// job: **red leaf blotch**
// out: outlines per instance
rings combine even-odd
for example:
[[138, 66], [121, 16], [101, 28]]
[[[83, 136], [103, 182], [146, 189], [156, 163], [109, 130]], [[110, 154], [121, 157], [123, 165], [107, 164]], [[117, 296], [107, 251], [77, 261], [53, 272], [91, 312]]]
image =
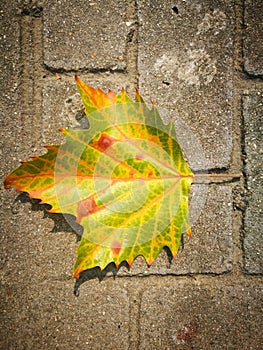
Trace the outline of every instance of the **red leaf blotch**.
[[93, 147], [97, 149], [102, 152], [106, 151], [106, 150], [114, 144], [117, 140], [113, 138], [108, 135], [103, 133], [98, 140], [94, 145]]
[[78, 203], [77, 214], [76, 222], [79, 223], [80, 223], [83, 217], [96, 213], [97, 211], [103, 208], [104, 208], [104, 206], [100, 206], [100, 208], [95, 201], [94, 196], [93, 196], [81, 201]]
[[118, 256], [122, 247], [122, 245], [119, 241], [115, 240], [114, 240], [111, 245], [111, 249], [114, 255]]

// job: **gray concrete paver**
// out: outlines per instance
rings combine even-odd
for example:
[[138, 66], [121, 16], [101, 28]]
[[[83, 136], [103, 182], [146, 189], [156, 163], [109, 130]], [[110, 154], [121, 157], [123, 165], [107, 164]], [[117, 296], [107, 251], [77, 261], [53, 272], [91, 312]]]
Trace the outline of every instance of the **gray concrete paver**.
[[[21, 140], [21, 124], [20, 101], [20, 86], [21, 82], [20, 75], [21, 70], [20, 53], [20, 28], [19, 23], [15, 18], [17, 2], [13, 1], [4, 0], [0, 2], [0, 16], [1, 20], [0, 39], [0, 83], [1, 87], [0, 108], [0, 159], [1, 163], [0, 172], [0, 219], [1, 241], [0, 249], [1, 263], [1, 318], [3, 317], [4, 301], [4, 289], [3, 272], [9, 259], [7, 251], [8, 247], [12, 248], [12, 245], [15, 240], [15, 233], [13, 227], [13, 222], [10, 217], [10, 206], [13, 201], [12, 194], [4, 190], [2, 182], [8, 171], [11, 171], [13, 167], [17, 164], [20, 152], [20, 146], [17, 140]], [[1, 326], [0, 335], [0, 342], [5, 338], [7, 332], [5, 328]], [[1, 349], [7, 349], [5, 346]]]
[[44, 15], [43, 19], [44, 27], [44, 64], [51, 69], [55, 69], [76, 70], [80, 69], [99, 70], [103, 69], [118, 70], [124, 70], [126, 66], [125, 58], [126, 42], [127, 35], [129, 31], [129, 24], [126, 20], [126, 1], [117, 0], [105, 1], [71, 1], [70, 7], [67, 0], [51, 2], [49, 1], [44, 1]]
[[102, 285], [97, 281], [91, 282], [86, 288], [82, 288], [81, 294], [79, 298], [74, 297], [72, 281], [46, 280], [32, 285], [29, 279], [22, 289], [20, 284], [16, 283], [6, 287], [5, 302], [2, 324], [6, 331], [5, 335], [2, 339], [2, 349], [41, 349], [45, 350], [56, 349], [86, 349], [128, 349], [129, 315], [129, 304], [127, 292], [124, 285], [112, 285], [112, 281], [105, 281]]
[[[3, 176], [2, 172], [9, 166], [11, 166], [15, 163], [16, 153], [18, 149], [18, 145], [14, 147], [14, 141], [19, 137], [21, 132], [20, 91], [20, 86], [21, 82], [20, 77], [21, 70], [20, 53], [20, 27], [18, 21], [13, 20], [16, 12], [16, 3], [3, 0], [0, 4], [1, 27], [0, 40], [0, 49], [1, 53], [0, 58], [0, 63], [1, 67], [0, 74], [1, 93], [0, 104], [0, 121], [1, 125], [0, 132], [0, 141], [1, 151], [0, 156], [3, 157], [7, 154], [10, 155], [4, 159], [5, 167], [1, 167], [1, 175]], [[7, 137], [11, 141], [7, 143], [5, 137]], [[12, 19], [10, 24], [10, 18]]]
[[144, 97], [152, 100], [157, 104], [168, 109], [176, 116], [181, 117], [202, 143], [208, 162], [208, 168], [229, 167], [232, 148], [232, 112], [233, 92], [232, 81], [234, 13], [232, 1], [220, 3], [206, 0], [197, 2], [189, 1], [177, 1], [178, 14], [172, 10], [175, 4], [172, 0], [162, 2], [158, 1], [140, 0], [138, 4], [139, 27], [138, 54], [139, 88]]
[[261, 0], [245, 0], [245, 15], [244, 22], [245, 20], [244, 41], [244, 46], [243, 50], [244, 56], [244, 67], [246, 72], [252, 75], [258, 76], [259, 75], [263, 75], [263, 39], [262, 41], [263, 33], [263, 4]]
[[262, 230], [263, 222], [263, 201], [262, 197], [263, 179], [262, 169], [263, 161], [263, 136], [263, 89], [252, 89], [247, 91], [243, 97], [243, 111], [244, 125], [245, 147], [245, 164], [246, 162], [245, 171], [247, 182], [247, 187], [246, 200], [248, 204], [245, 212], [244, 229], [244, 265], [247, 272], [252, 273], [263, 273], [263, 263], [262, 259], [263, 241], [263, 234]]
[[258, 327], [262, 322], [262, 317], [260, 305], [263, 301], [262, 288], [222, 287], [210, 286], [178, 287], [176, 284], [170, 287], [160, 287], [145, 291], [142, 296], [140, 326], [140, 345], [139, 349], [197, 349], [260, 349], [263, 341], [262, 333]]
[[[10, 191], [10, 198], [4, 196], [9, 215], [2, 219], [3, 228], [3, 236], [5, 245], [5, 249], [2, 255], [4, 262], [2, 273], [3, 282], [8, 282], [9, 279], [19, 280], [22, 285], [29, 283], [31, 278], [31, 283], [39, 282], [49, 278], [58, 279], [67, 279], [72, 277], [72, 272], [75, 256], [75, 250], [77, 246], [77, 236], [68, 228], [58, 225], [58, 215], [52, 216], [56, 218], [55, 222], [50, 218], [44, 216], [44, 212], [28, 203], [12, 203], [16, 196], [15, 191]], [[56, 221], [56, 228], [56, 232], [52, 232]], [[12, 232], [13, 237], [8, 236], [8, 232]], [[64, 219], [60, 221], [63, 223]]]

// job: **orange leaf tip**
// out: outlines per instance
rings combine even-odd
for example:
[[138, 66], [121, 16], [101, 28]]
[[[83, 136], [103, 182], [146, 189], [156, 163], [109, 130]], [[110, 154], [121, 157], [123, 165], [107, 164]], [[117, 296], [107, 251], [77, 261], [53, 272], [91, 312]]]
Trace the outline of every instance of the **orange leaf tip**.
[[192, 237], [192, 232], [190, 228], [186, 230], [187, 235], [190, 237]]
[[74, 274], [74, 278], [77, 279], [79, 279], [80, 275], [81, 270], [82, 271], [80, 267], [79, 267], [75, 270]]
[[147, 261], [147, 265], [150, 267], [152, 265], [153, 261], [154, 260], [150, 259]]
[[136, 92], [136, 96], [138, 100], [141, 100], [141, 97], [138, 89], [136, 86], [135, 90]]
[[64, 128], [60, 128], [59, 130], [64, 136], [68, 134], [69, 130]]
[[132, 259], [128, 259], [130, 260], [126, 260], [126, 261], [130, 268], [132, 265]]

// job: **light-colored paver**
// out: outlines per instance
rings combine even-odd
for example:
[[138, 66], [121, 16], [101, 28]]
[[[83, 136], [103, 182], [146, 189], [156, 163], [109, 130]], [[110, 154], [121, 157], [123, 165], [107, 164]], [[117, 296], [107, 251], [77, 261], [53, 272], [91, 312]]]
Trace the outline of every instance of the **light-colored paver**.
[[172, 0], [162, 2], [158, 1], [140, 0], [138, 4], [139, 27], [138, 54], [139, 87], [142, 95], [167, 109], [174, 115], [183, 119], [202, 144], [208, 161], [207, 168], [229, 167], [232, 149], [232, 103], [233, 99], [232, 80], [234, 14], [232, 1], [221, 3], [205, 0], [196, 2], [190, 1], [178, 1], [176, 5]]

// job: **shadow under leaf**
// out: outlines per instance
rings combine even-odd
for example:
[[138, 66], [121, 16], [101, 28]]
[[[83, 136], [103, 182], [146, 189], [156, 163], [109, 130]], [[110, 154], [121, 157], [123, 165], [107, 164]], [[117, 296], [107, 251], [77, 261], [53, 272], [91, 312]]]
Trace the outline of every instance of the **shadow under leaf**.
[[76, 223], [74, 216], [69, 214], [51, 213], [47, 211], [51, 209], [51, 206], [47, 204], [42, 204], [39, 199], [34, 199], [30, 198], [27, 192], [21, 192], [14, 201], [12, 208], [12, 212], [15, 213], [18, 211], [17, 206], [21, 203], [25, 204], [30, 202], [32, 211], [43, 211], [43, 218], [48, 218], [52, 220], [54, 224], [52, 231], [52, 233], [61, 232], [75, 233], [78, 241], [79, 241], [83, 233], [83, 227]]
[[[50, 233], [63, 232], [74, 233], [76, 236], [76, 241], [79, 242], [83, 233], [83, 227], [75, 222], [75, 216], [69, 214], [51, 213], [47, 211], [51, 209], [51, 206], [47, 204], [42, 204], [39, 199], [34, 199], [30, 198], [27, 192], [21, 192], [15, 199], [12, 208], [13, 213], [16, 213], [20, 210], [19, 205], [21, 204], [30, 203], [32, 211], [43, 211], [43, 218], [48, 218], [52, 220], [54, 225]], [[74, 290], [75, 296], [79, 296], [79, 287], [84, 283], [90, 280], [98, 278], [99, 281], [102, 281], [107, 275], [112, 274], [114, 278], [115, 278], [120, 268], [124, 267], [130, 272], [130, 266], [125, 260], [117, 267], [113, 262], [108, 265], [105, 269], [101, 270], [99, 266], [80, 272], [80, 277], [75, 281]], [[168, 263], [170, 266], [173, 260], [173, 256], [169, 248], [165, 246], [163, 250], [167, 253]], [[184, 244], [183, 233], [181, 239], [181, 246], [180, 250], [184, 248]]]
[[119, 270], [124, 266], [130, 271], [130, 267], [126, 261], [123, 261], [117, 268], [114, 262], [113, 262], [106, 266], [106, 268], [102, 270], [98, 266], [81, 272], [80, 277], [76, 280], [74, 288], [74, 292], [75, 296], [79, 296], [79, 287], [84, 283], [90, 280], [98, 278], [100, 282], [105, 278], [107, 274], [111, 273], [115, 279], [116, 276]]

